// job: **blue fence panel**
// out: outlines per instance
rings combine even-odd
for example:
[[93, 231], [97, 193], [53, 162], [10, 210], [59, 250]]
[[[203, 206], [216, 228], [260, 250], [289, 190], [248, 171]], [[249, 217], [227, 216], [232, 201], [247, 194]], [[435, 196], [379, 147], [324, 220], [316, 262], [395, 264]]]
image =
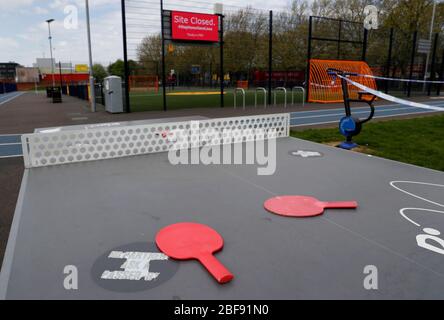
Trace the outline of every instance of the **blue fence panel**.
[[10, 83], [0, 82], [0, 94], [6, 93], [13, 92], [17, 91], [17, 85], [14, 83]]

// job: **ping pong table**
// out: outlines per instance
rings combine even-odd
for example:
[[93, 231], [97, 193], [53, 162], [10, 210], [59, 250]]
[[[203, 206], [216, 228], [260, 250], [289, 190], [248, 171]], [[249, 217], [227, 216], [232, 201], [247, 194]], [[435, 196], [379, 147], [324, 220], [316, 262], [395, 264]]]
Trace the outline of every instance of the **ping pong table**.
[[[193, 127], [193, 122], [185, 121], [152, 123], [125, 127], [40, 133], [23, 136], [26, 167], [0, 277], [0, 298], [9, 299], [350, 299], [444, 299], [444, 241], [438, 230], [444, 230], [444, 173], [419, 167], [348, 151], [289, 137], [290, 115], [284, 114], [236, 118], [200, 120], [200, 127], [254, 126], [276, 128], [276, 172], [271, 175], [258, 175], [258, 165], [241, 164], [235, 165], [172, 165], [168, 159], [164, 138], [158, 131]], [[175, 261], [164, 257], [155, 246], [155, 236], [163, 227], [179, 222], [197, 222], [210, 226], [219, 232], [225, 240], [225, 247], [216, 256], [236, 277], [230, 282], [220, 286], [197, 261]], [[360, 206], [355, 210], [328, 210], [321, 216], [303, 219], [283, 217], [269, 213], [263, 208], [264, 201], [277, 195], [311, 195], [323, 200], [356, 200]], [[128, 278], [125, 272], [142, 268], [146, 277], [137, 280]], [[377, 277], [377, 287], [366, 287], [369, 267]], [[66, 278], [75, 274], [78, 281], [76, 287], [66, 287]], [[246, 144], [250, 135], [233, 142], [233, 147]]]

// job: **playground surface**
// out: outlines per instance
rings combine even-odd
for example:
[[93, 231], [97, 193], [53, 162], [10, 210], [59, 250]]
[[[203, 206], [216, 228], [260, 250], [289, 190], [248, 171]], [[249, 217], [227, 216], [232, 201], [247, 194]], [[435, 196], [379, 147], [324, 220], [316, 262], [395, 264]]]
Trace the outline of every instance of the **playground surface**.
[[[26, 169], [23, 180], [1, 274], [0, 295], [7, 299], [300, 299], [320, 298], [341, 299], [410, 299], [443, 298], [444, 270], [441, 262], [444, 250], [438, 245], [444, 241], [436, 235], [444, 228], [442, 194], [444, 173], [330, 147], [289, 137], [277, 138], [276, 173], [270, 176], [258, 176], [256, 165], [171, 165], [165, 152], [96, 161]], [[195, 261], [179, 262], [168, 260], [150, 261], [150, 272], [157, 274], [156, 281], [105, 280], [102, 275], [107, 271], [123, 271], [124, 258], [114, 258], [117, 252], [159, 253], [154, 243], [157, 232], [167, 225], [186, 221], [203, 223], [217, 230], [225, 239], [225, 248], [215, 256], [236, 276], [232, 282], [221, 286]], [[288, 194], [311, 195], [323, 200], [356, 200], [360, 206], [355, 210], [336, 209], [326, 211], [323, 216], [304, 219], [276, 216], [263, 209], [264, 201], [272, 197]], [[65, 266], [77, 266], [79, 282], [79, 290], [65, 290], [63, 283]], [[366, 266], [376, 266], [379, 276], [379, 290], [365, 290]], [[162, 128], [182, 119], [157, 120]]]

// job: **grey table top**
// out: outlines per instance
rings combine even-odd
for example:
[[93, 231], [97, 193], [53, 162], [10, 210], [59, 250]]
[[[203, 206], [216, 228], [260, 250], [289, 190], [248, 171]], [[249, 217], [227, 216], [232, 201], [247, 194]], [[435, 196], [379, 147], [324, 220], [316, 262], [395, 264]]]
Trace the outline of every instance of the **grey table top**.
[[[26, 170], [0, 279], [0, 297], [12, 299], [304, 299], [318, 298], [361, 299], [444, 298], [444, 251], [439, 236], [426, 235], [425, 242], [418, 246], [425, 227], [444, 231], [444, 173], [291, 138], [284, 138], [277, 141], [277, 163], [275, 175], [259, 177], [256, 165], [171, 165], [165, 153]], [[153, 242], [156, 234], [163, 226], [184, 221], [199, 222], [213, 227], [225, 238], [225, 248], [215, 256], [236, 276], [232, 282], [219, 286], [198, 262], [150, 261], [150, 272], [159, 273], [154, 281], [106, 280], [100, 278], [104, 271], [119, 270], [125, 259], [108, 258], [112, 251], [158, 252]], [[329, 210], [322, 216], [305, 219], [291, 219], [270, 214], [263, 207], [263, 202], [274, 195], [313, 195], [322, 200], [356, 200], [360, 204], [357, 210]], [[64, 268], [70, 264], [78, 269], [78, 290], [66, 290]], [[376, 266], [378, 273], [378, 290], [366, 290], [366, 266]], [[318, 157], [304, 157], [291, 155], [296, 150], [320, 152]], [[404, 216], [399, 213], [402, 208], [417, 208], [403, 211]]]

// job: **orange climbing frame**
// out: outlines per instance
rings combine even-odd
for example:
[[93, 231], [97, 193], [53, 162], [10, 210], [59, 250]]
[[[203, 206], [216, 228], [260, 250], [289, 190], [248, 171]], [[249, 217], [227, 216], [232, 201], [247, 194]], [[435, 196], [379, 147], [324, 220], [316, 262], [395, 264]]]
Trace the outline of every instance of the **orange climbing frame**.
[[[371, 70], [365, 61], [334, 60], [310, 59], [309, 82], [308, 102], [329, 103], [343, 102], [341, 79], [337, 77], [334, 79], [327, 73], [327, 69], [332, 68], [338, 69], [346, 72], [350, 72], [367, 75], [372, 75]], [[377, 90], [376, 83], [373, 78], [358, 76], [350, 76], [350, 79], [354, 81], [362, 84], [370, 88]], [[348, 86], [350, 99], [358, 99], [358, 92], [362, 91], [349, 83]]]

